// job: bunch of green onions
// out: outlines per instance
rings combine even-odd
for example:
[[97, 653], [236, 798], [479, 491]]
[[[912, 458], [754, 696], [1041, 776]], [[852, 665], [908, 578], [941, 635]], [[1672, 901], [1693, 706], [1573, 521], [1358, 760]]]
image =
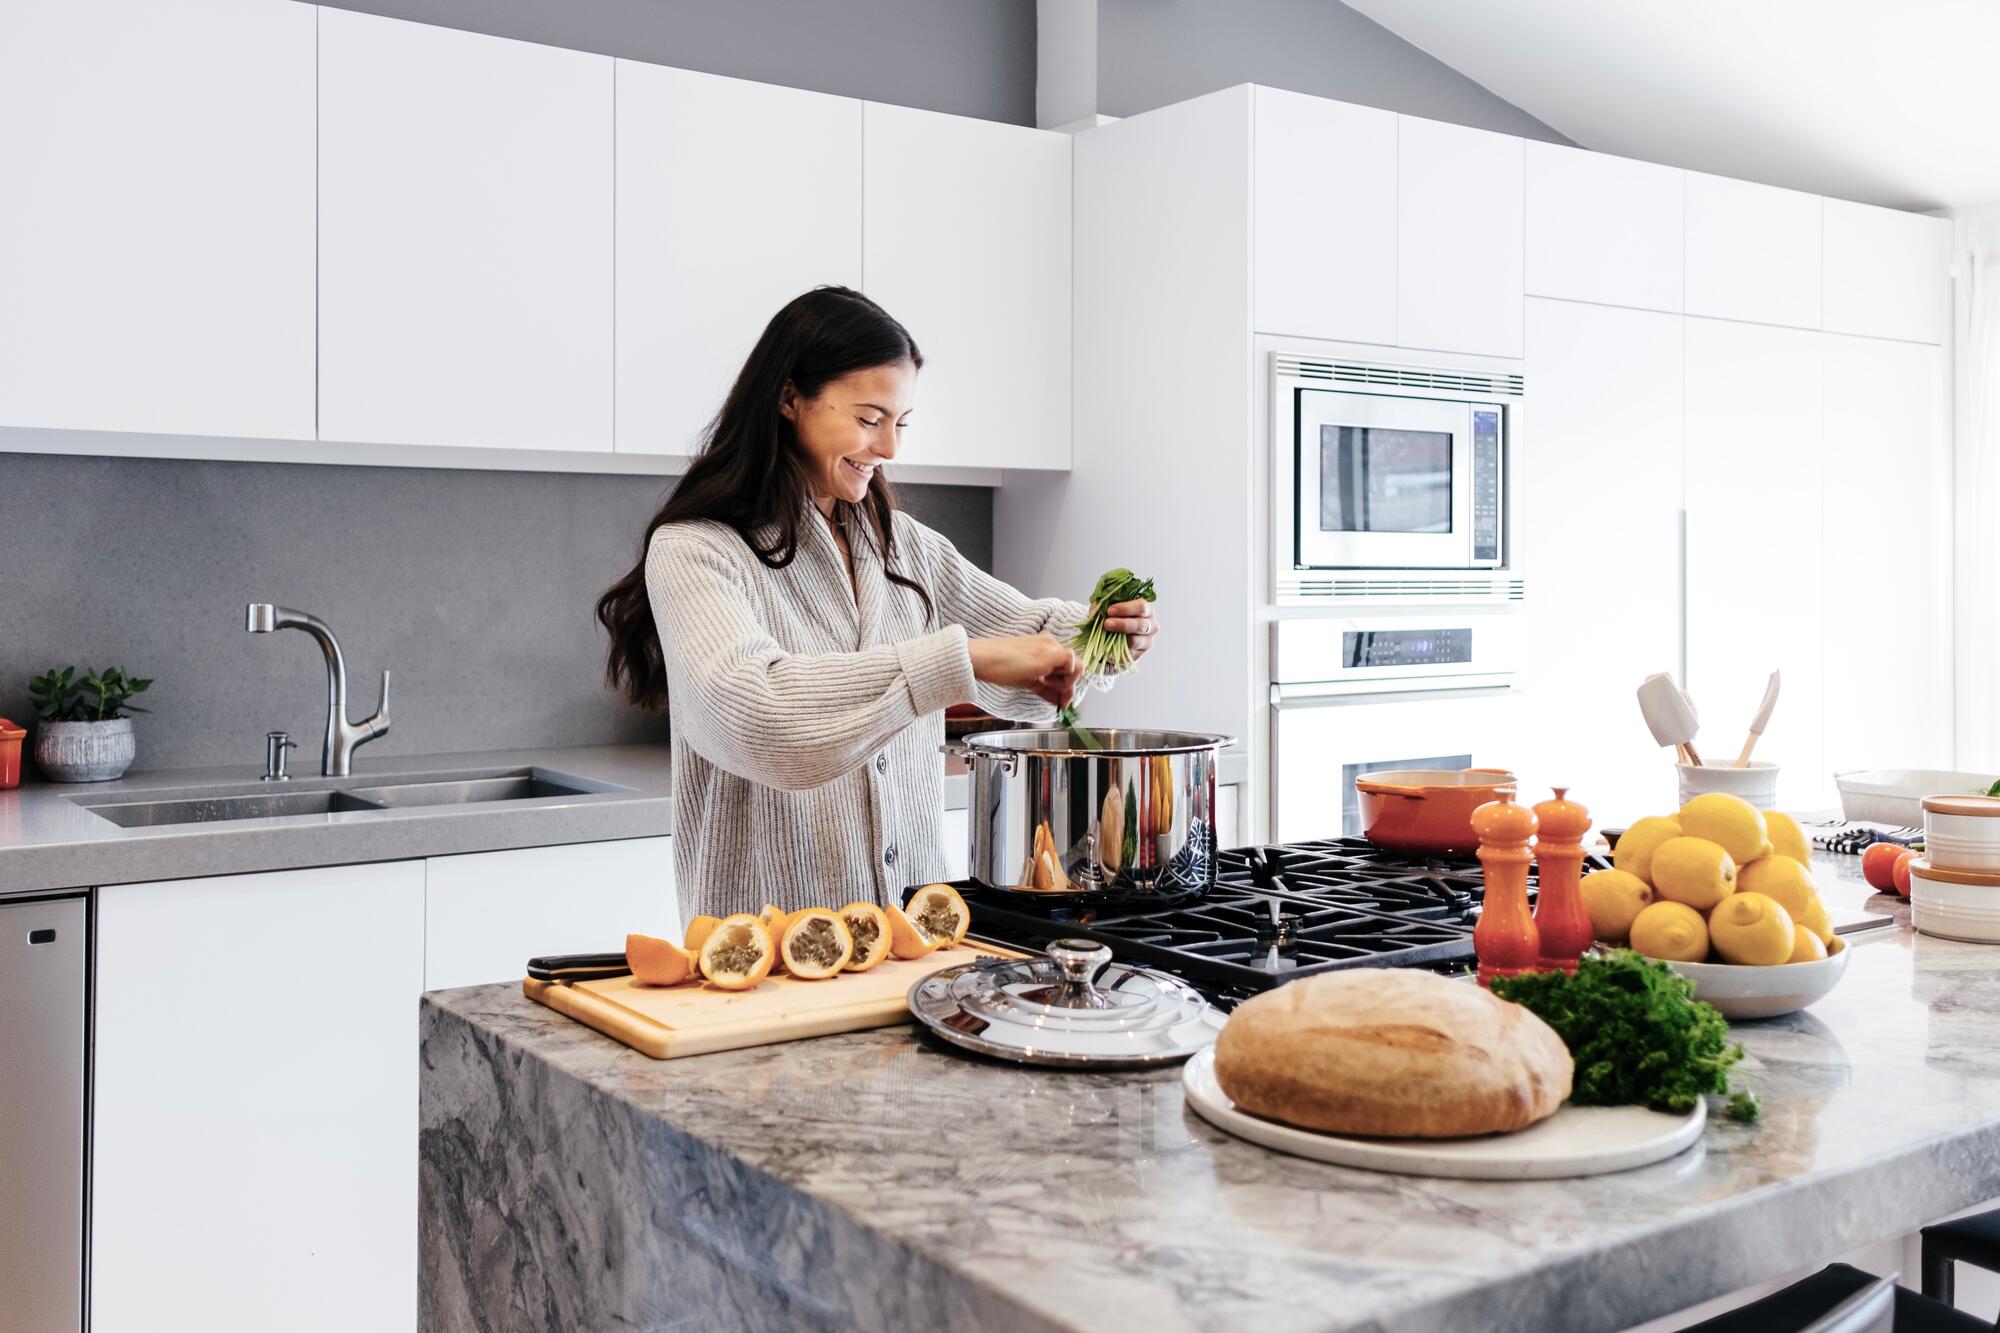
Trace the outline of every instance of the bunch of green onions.
[[[1090, 611], [1068, 644], [1077, 654], [1085, 687], [1091, 679], [1111, 677], [1128, 670], [1134, 662], [1126, 634], [1109, 631], [1104, 624], [1109, 607], [1133, 600], [1156, 601], [1153, 580], [1141, 579], [1122, 566], [1108, 571], [1098, 580], [1090, 596]], [[1074, 701], [1059, 711], [1058, 718], [1062, 725], [1074, 731], [1087, 749], [1101, 748], [1091, 731], [1078, 727], [1078, 704]]]

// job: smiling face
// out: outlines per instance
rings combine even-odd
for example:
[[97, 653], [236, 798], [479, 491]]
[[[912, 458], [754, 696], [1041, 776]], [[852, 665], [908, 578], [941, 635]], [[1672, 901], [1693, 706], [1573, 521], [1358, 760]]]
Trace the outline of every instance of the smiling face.
[[780, 401], [780, 411], [792, 424], [810, 471], [815, 503], [829, 515], [836, 500], [858, 503], [865, 497], [876, 467], [895, 456], [914, 401], [917, 371], [909, 360], [899, 362], [855, 371], [827, 383], [815, 397], [805, 399], [788, 384]]

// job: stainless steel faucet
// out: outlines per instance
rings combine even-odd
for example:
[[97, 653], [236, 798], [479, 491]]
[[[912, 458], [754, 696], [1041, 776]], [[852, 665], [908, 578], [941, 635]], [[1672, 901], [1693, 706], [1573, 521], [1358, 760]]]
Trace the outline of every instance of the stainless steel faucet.
[[351, 772], [351, 759], [355, 747], [386, 734], [390, 728], [389, 699], [391, 671], [383, 670], [378, 707], [374, 715], [358, 723], [347, 722], [347, 681], [343, 654], [330, 627], [314, 615], [265, 603], [248, 604], [245, 629], [253, 633], [267, 633], [283, 629], [300, 629], [315, 637], [326, 659], [328, 682], [328, 713], [321, 770], [324, 776], [348, 776]]

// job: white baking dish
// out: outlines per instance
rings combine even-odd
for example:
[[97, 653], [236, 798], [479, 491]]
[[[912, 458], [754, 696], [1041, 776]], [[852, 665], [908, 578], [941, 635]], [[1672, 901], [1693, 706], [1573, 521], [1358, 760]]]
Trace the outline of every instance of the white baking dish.
[[1994, 775], [1934, 770], [1870, 770], [1835, 774], [1845, 820], [1864, 821], [1917, 829], [1923, 825], [1922, 797], [1929, 795], [1984, 794], [1994, 781]]

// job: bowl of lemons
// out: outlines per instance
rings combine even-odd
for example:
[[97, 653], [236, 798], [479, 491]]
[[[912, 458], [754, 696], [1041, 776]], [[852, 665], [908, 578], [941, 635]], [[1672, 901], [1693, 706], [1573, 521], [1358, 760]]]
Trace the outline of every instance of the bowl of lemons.
[[1586, 875], [1581, 889], [1597, 940], [1663, 961], [1695, 983], [1695, 995], [1733, 1019], [1767, 1018], [1795, 1012], [1827, 995], [1847, 968], [1847, 947], [1834, 933], [1810, 869], [1810, 846], [1796, 822], [1780, 812], [1761, 812], [1734, 794], [1708, 793], [1696, 796], [1673, 815], [1641, 818], [1621, 835], [1613, 851], [1613, 868]]

